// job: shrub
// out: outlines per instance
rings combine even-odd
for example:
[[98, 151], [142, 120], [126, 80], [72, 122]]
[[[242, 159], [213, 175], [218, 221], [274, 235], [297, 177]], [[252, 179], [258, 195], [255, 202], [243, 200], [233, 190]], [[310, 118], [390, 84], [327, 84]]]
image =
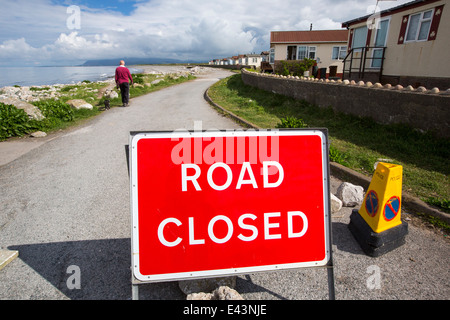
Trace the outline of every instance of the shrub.
[[43, 115], [47, 118], [55, 118], [60, 119], [63, 121], [72, 121], [74, 113], [73, 109], [67, 104], [60, 101], [50, 100], [39, 101], [34, 103], [41, 111]]
[[338, 163], [345, 166], [348, 166], [348, 162], [346, 161], [346, 157], [337, 149], [332, 145], [330, 145], [329, 150], [329, 159], [330, 161]]
[[60, 90], [60, 92], [67, 92], [73, 89], [77, 89], [78, 91], [78, 86], [76, 85], [67, 85], [63, 87]]
[[288, 117], [281, 119], [281, 123], [280, 123], [275, 127], [280, 128], [305, 128], [308, 126], [307, 125], [302, 119], [289, 116]]
[[302, 60], [286, 60], [276, 61], [274, 68], [275, 68], [275, 73], [278, 74], [288, 76], [286, 75], [299, 76], [303, 76], [304, 72], [309, 70], [316, 62], [315, 60], [306, 58]]
[[144, 78], [144, 74], [132, 74], [133, 82], [134, 83], [135, 83], [139, 84], [144, 85], [145, 81]]
[[7, 105], [0, 102], [0, 142], [10, 137], [17, 136], [22, 136], [27, 133], [32, 129], [32, 125], [27, 114], [22, 109], [18, 109], [12, 105]]

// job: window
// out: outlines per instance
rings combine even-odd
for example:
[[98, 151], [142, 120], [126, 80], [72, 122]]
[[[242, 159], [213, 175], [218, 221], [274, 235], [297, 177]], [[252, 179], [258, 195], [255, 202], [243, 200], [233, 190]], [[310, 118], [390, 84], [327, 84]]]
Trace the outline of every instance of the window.
[[[362, 48], [366, 46], [367, 38], [367, 32], [368, 34], [367, 27], [365, 26], [363, 27], [362, 27], [354, 29], [353, 37], [353, 41], [352, 48], [358, 48]], [[359, 49], [360, 52], [361, 49]]]
[[306, 58], [307, 56], [307, 47], [305, 46], [298, 46], [298, 60], [302, 60]]
[[275, 56], [275, 50], [276, 49], [272, 48], [270, 50], [269, 58], [269, 62], [270, 64], [274, 64], [275, 58], [274, 60]]
[[376, 34], [375, 41], [375, 47], [382, 47], [386, 46], [386, 44], [388, 29], [390, 21], [389, 19], [385, 19], [380, 21], [379, 22]]
[[316, 59], [316, 47], [309, 47], [308, 50], [309, 48], [308, 53], [308, 58], [311, 59]]
[[372, 54], [371, 68], [381, 68], [382, 64], [383, 56], [383, 51], [384, 49], [378, 47], [385, 47], [386, 43], [389, 25], [390, 21], [389, 19], [387, 19], [379, 21], [375, 38], [375, 41], [374, 46], [379, 48], [374, 48]]
[[333, 47], [332, 52], [332, 60], [342, 60], [346, 57], [347, 51], [347, 47], [345, 46], [335, 46], [337, 47]]
[[298, 51], [297, 58], [298, 60], [302, 60], [306, 58], [312, 59], [316, 59], [316, 47], [314, 46], [309, 47], [307, 46], [298, 46], [298, 48], [297, 53]]
[[433, 15], [433, 10], [429, 10], [424, 12], [423, 12], [412, 15], [409, 18], [408, 26], [406, 36], [406, 41], [427, 41], [429, 33], [432, 19]]

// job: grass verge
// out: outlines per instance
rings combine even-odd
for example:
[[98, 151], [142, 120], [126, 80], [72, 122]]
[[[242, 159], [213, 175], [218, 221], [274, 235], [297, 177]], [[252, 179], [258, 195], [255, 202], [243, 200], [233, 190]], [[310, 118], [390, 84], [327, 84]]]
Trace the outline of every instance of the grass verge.
[[381, 125], [368, 118], [363, 118], [336, 112], [331, 108], [320, 108], [307, 102], [264, 91], [244, 84], [239, 73], [218, 82], [209, 89], [209, 95], [213, 101], [242, 118], [262, 128], [273, 128], [280, 127], [282, 122], [287, 123], [298, 123], [303, 126], [328, 128], [331, 143], [330, 152], [330, 159], [363, 174], [370, 176], [373, 172], [375, 162], [385, 159], [389, 162], [403, 165], [403, 186], [404, 190], [430, 204], [438, 207], [445, 212], [449, 212], [450, 186], [448, 174], [450, 170], [450, 140], [437, 138], [430, 134], [424, 134], [405, 125]]

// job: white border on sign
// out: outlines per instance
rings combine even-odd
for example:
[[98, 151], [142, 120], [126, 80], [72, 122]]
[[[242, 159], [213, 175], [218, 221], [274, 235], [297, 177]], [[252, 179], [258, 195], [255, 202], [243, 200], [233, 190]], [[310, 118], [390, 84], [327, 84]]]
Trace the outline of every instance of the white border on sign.
[[[308, 267], [321, 267], [326, 266], [329, 262], [331, 257], [330, 212], [329, 177], [328, 154], [327, 137], [321, 130], [307, 129], [293, 130], [263, 130], [255, 131], [251, 130], [245, 131], [202, 131], [146, 132], [134, 134], [130, 138], [130, 194], [132, 222], [132, 236], [131, 240], [132, 252], [132, 268], [134, 277], [140, 281], [145, 282], [154, 282], [184, 280], [200, 278], [207, 278], [221, 276], [229, 276], [259, 272], [301, 268]], [[325, 258], [320, 261], [315, 261], [246, 267], [209, 270], [175, 273], [148, 275], [144, 275], [140, 273], [139, 264], [139, 235], [138, 212], [137, 149], [137, 145], [140, 139], [173, 138], [194, 138], [198, 137], [205, 138], [221, 137], [258, 136], [310, 136], [315, 135], [320, 137], [322, 142], [322, 155], [324, 207], [324, 216]]]

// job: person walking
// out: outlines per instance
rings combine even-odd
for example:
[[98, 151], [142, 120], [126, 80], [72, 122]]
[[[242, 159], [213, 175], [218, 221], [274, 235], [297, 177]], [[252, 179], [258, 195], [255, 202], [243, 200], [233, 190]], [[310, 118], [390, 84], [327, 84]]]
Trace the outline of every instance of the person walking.
[[129, 79], [131, 82], [131, 86], [133, 83], [133, 79], [129, 70], [125, 65], [125, 61], [121, 59], [119, 67], [116, 68], [115, 73], [115, 80], [117, 87], [121, 89], [120, 90], [122, 98], [123, 107], [128, 107], [129, 101], [129, 90], [130, 84]]

